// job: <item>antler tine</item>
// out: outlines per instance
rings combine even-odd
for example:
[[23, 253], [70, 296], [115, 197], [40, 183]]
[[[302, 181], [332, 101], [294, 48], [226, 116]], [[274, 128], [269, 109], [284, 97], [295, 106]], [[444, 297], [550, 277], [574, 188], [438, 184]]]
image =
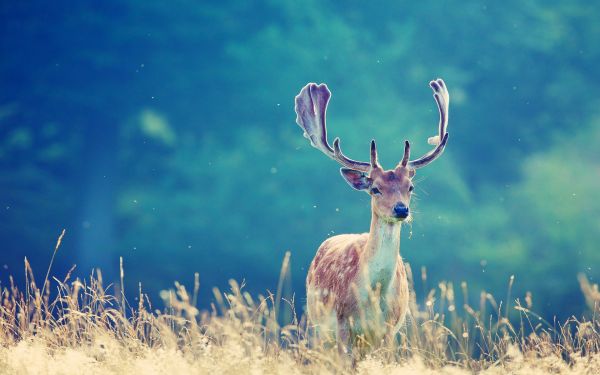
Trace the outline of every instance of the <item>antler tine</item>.
[[304, 131], [304, 136], [310, 140], [312, 146], [320, 150], [329, 157], [346, 167], [368, 173], [371, 169], [371, 163], [362, 162], [347, 158], [342, 152], [339, 145], [339, 137], [334, 140], [333, 149], [329, 144], [327, 139], [326, 118], [326, 112], [331, 93], [325, 84], [318, 85], [314, 83], [308, 83], [295, 98], [295, 110], [297, 114], [296, 122]]
[[365, 172], [369, 172], [372, 168], [372, 164], [351, 159], [345, 156], [341, 150], [340, 145], [340, 140], [338, 136], [334, 140], [334, 155], [332, 158], [341, 164], [349, 168]]
[[428, 83], [434, 92], [434, 98], [437, 104], [440, 118], [438, 135], [429, 138], [428, 143], [436, 146], [433, 150], [418, 159], [409, 161], [408, 166], [414, 169], [422, 168], [438, 158], [443, 152], [447, 142], [448, 136], [448, 132], [446, 131], [448, 122], [449, 98], [449, 94], [446, 86], [443, 80], [439, 78]]
[[380, 167], [378, 159], [377, 149], [375, 140], [374, 139], [371, 141], [370, 154], [370, 165], [372, 169], [378, 168]]
[[402, 167], [406, 167], [408, 163], [410, 155], [410, 144], [408, 140], [405, 140], [405, 144], [404, 153], [403, 159], [401, 160], [400, 164]]

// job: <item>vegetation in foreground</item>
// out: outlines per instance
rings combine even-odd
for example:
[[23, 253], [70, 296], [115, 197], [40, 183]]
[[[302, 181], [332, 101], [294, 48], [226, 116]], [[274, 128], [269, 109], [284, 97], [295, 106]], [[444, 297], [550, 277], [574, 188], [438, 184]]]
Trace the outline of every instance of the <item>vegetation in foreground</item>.
[[[205, 373], [236, 374], [242, 373], [331, 374], [348, 372], [401, 374], [408, 373], [518, 373], [598, 373], [600, 369], [600, 322], [597, 317], [600, 292], [581, 275], [580, 286], [593, 313], [591, 319], [571, 319], [563, 323], [549, 323], [530, 311], [531, 295], [504, 306], [484, 291], [475, 306], [469, 301], [466, 282], [460, 286], [459, 294], [451, 283], [441, 283], [426, 296], [423, 306], [418, 305], [412, 292], [410, 317], [393, 345], [374, 349], [358, 361], [355, 370], [350, 369], [334, 347], [315, 338], [305, 320], [296, 313], [293, 300], [283, 298], [280, 293], [289, 263], [289, 253], [283, 263], [278, 292], [253, 297], [243, 290], [243, 286], [232, 280], [229, 293], [213, 289], [215, 301], [210, 311], [201, 312], [196, 307], [199, 279], [196, 273], [192, 293], [177, 282], [175, 288], [161, 293], [165, 309], [156, 311], [141, 285], [135, 303], [128, 302], [122, 289], [123, 269], [119, 286], [104, 286], [101, 272], [95, 272], [87, 280], [71, 279], [70, 273], [61, 280], [47, 276], [40, 288], [26, 259], [25, 266], [27, 282], [23, 291], [13, 284], [2, 288], [0, 312], [0, 373], [12, 374], [17, 373]], [[516, 326], [506, 317], [509, 312], [518, 317]]]

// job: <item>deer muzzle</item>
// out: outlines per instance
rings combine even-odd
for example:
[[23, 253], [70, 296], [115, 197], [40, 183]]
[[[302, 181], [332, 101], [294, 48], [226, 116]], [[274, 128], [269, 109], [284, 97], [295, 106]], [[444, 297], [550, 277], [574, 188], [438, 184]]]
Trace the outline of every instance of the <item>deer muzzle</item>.
[[404, 203], [400, 202], [393, 207], [393, 216], [396, 218], [400, 219], [404, 219], [408, 217], [409, 215], [409, 209]]

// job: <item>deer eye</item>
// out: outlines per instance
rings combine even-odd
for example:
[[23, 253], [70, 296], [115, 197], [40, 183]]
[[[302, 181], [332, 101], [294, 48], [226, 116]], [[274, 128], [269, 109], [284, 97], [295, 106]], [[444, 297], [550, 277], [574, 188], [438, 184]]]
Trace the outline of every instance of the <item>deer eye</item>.
[[410, 192], [412, 192], [414, 189], [414, 187], [415, 186], [411, 185], [408, 190]]
[[370, 192], [372, 193], [370, 194], [377, 195], [382, 195], [381, 191], [376, 187], [373, 187]]

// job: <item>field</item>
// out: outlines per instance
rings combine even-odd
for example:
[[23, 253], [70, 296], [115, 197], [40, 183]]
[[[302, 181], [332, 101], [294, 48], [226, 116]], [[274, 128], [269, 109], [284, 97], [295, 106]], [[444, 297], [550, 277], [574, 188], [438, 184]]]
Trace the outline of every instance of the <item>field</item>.
[[[195, 306], [199, 286], [197, 274], [190, 293], [181, 283], [160, 294], [166, 307], [163, 311], [153, 309], [151, 301], [141, 288], [135, 302], [130, 305], [119, 286], [105, 288], [100, 271], [85, 280], [72, 280], [69, 274], [62, 280], [46, 276], [41, 288], [36, 282], [26, 260], [27, 285], [21, 291], [13, 284], [2, 289], [0, 312], [0, 374], [64, 374], [68, 373], [105, 374], [170, 374], [174, 373], [225, 374], [328, 374], [347, 373], [370, 374], [458, 374], [481, 373], [545, 374], [550, 373], [596, 374], [600, 372], [600, 322], [595, 319], [595, 307], [600, 298], [597, 286], [580, 277], [581, 288], [590, 306], [591, 320], [571, 319], [560, 324], [547, 322], [530, 310], [530, 296], [503, 306], [490, 295], [483, 292], [475, 307], [468, 303], [466, 283], [461, 285], [458, 293], [452, 284], [442, 283], [426, 296], [424, 306], [418, 306], [412, 292], [411, 314], [394, 344], [373, 349], [357, 360], [355, 370], [331, 346], [317, 340], [303, 318], [297, 315], [293, 308], [294, 302], [281, 297], [280, 293], [252, 297], [235, 281], [230, 282], [230, 291], [224, 293], [214, 289], [215, 303], [210, 311], [199, 311]], [[517, 319], [518, 325], [512, 324], [506, 317], [510, 311]], [[288, 268], [285, 258], [280, 277], [282, 282]]]

